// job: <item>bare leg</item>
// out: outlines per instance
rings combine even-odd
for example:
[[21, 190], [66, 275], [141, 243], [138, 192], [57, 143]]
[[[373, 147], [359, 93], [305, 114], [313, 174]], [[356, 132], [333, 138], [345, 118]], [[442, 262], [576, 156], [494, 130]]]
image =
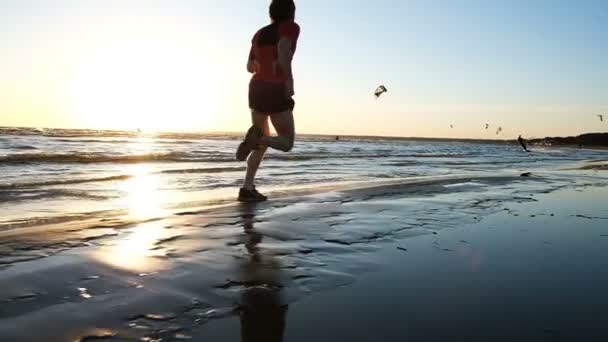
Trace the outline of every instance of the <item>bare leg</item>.
[[261, 162], [268, 147], [287, 152], [291, 150], [294, 143], [295, 131], [292, 111], [288, 111], [271, 115], [270, 119], [278, 135], [277, 137], [270, 137], [270, 131], [268, 123], [268, 116], [253, 110], [252, 115], [253, 124], [263, 128], [264, 135], [260, 140], [258, 147], [251, 153], [247, 161], [247, 169], [243, 188], [251, 191], [254, 187], [254, 181]]
[[295, 128], [293, 116], [293, 111], [286, 111], [281, 113], [277, 113], [270, 116], [270, 119], [276, 131], [278, 136], [276, 137], [265, 136], [260, 139], [260, 145], [264, 145], [284, 152], [289, 152], [293, 148], [295, 133]]
[[[248, 190], [252, 190], [254, 186], [254, 181], [261, 162], [267, 149], [266, 145], [258, 145], [252, 152], [249, 157], [247, 161], [247, 168], [243, 188]], [[252, 124], [263, 128], [264, 134], [264, 138], [270, 135], [270, 131], [268, 121], [268, 116], [258, 112], [252, 111]]]

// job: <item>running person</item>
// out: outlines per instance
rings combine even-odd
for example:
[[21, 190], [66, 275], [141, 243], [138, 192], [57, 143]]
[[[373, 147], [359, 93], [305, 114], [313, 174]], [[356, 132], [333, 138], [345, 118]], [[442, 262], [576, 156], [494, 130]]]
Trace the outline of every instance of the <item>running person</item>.
[[[272, 23], [262, 28], [254, 35], [247, 65], [247, 70], [253, 75], [249, 85], [249, 105], [252, 115], [252, 126], [247, 133], [245, 139], [239, 146], [236, 153], [237, 160], [242, 161], [247, 160], [247, 168], [243, 186], [239, 192], [239, 201], [248, 202], [264, 201], [268, 198], [257, 191], [254, 184], [256, 174], [267, 148], [270, 147], [285, 152], [290, 151], [293, 146], [295, 134], [293, 111], [295, 103], [292, 98], [294, 94], [294, 85], [291, 64], [295, 52], [300, 30], [299, 26], [294, 22], [296, 6], [293, 0], [273, 0], [270, 5], [269, 12]], [[270, 137], [269, 118], [277, 133], [276, 137]]]

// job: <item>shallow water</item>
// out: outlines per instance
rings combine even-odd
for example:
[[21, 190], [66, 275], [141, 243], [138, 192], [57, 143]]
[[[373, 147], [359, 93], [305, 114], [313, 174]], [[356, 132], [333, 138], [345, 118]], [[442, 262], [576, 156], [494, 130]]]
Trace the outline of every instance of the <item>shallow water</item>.
[[[139, 220], [160, 217], [174, 209], [233, 200], [243, 177], [245, 164], [234, 161], [234, 152], [240, 137], [232, 135], [165, 134], [156, 135], [88, 130], [44, 130], [3, 128], [0, 132], [0, 230], [49, 222], [61, 222], [90, 217], [109, 218], [120, 215]], [[293, 152], [286, 154], [274, 152], [269, 153], [259, 174], [259, 188], [268, 193], [295, 187], [313, 189], [323, 184], [339, 184], [350, 182], [405, 179], [430, 176], [438, 178], [456, 175], [510, 174], [524, 171], [553, 170], [571, 166], [579, 162], [606, 159], [606, 151], [534, 148], [532, 153], [523, 153], [517, 145], [505, 143], [483, 143], [445, 142], [422, 140], [367, 138], [343, 138], [339, 142], [329, 138], [300, 136]]]

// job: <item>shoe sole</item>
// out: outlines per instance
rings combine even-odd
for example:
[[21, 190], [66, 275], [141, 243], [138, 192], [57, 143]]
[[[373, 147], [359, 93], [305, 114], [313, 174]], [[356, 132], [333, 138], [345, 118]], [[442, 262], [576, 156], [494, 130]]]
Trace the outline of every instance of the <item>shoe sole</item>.
[[250, 203], [263, 202], [268, 200], [266, 199], [256, 199], [246, 198], [248, 199], [242, 198], [238, 198], [236, 199], [240, 202], [246, 203]]

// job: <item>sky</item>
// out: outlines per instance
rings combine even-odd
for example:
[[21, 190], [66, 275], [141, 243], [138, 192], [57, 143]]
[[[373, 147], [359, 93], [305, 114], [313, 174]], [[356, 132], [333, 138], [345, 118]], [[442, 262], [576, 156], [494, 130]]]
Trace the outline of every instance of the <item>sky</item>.
[[[302, 29], [294, 64], [296, 100], [295, 118], [298, 133], [474, 138], [509, 138], [520, 133], [529, 138], [608, 131], [608, 1], [467, 0], [419, 1], [389, 0], [299, 0], [296, 18]], [[249, 79], [245, 66], [253, 33], [269, 22], [267, 0], [212, 1], [201, 0], [0, 0], [0, 126], [154, 130], [161, 131], [244, 131], [251, 125], [246, 93]], [[372, 91], [382, 83], [389, 91], [376, 101]], [[596, 114], [604, 114], [607, 120], [601, 123]], [[499, 125], [504, 131], [496, 136]]]

